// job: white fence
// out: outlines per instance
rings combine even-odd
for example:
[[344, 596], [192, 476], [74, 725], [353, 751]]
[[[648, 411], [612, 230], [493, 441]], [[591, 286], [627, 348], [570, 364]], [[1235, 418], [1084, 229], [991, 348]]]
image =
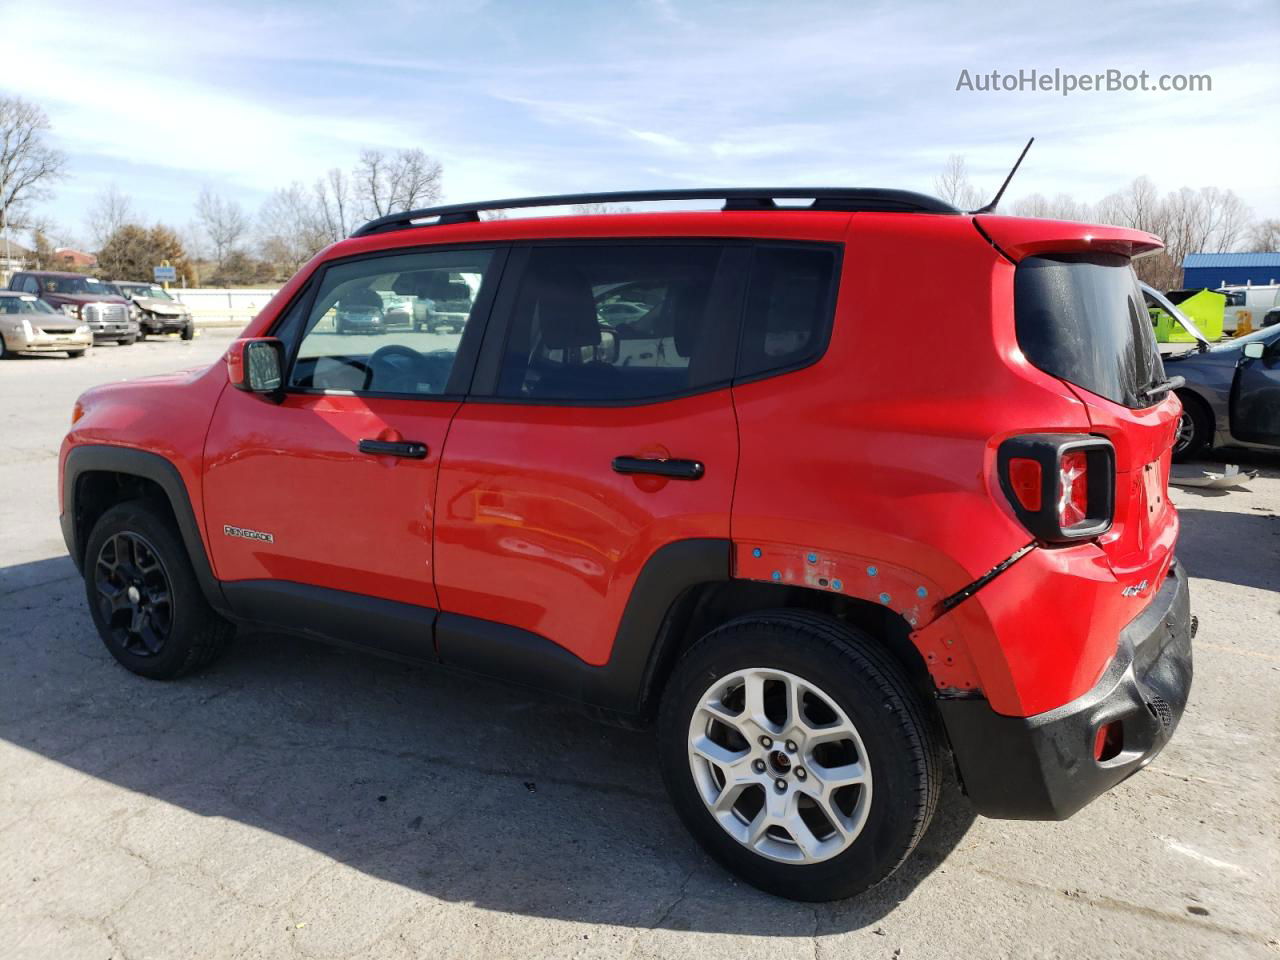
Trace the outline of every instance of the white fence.
[[180, 289], [171, 287], [169, 293], [189, 309], [198, 326], [244, 326], [278, 293], [276, 289], [216, 288], [202, 288]]

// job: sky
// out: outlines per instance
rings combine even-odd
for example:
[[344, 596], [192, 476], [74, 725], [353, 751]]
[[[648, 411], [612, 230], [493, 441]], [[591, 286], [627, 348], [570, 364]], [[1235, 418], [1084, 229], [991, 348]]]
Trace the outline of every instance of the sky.
[[[68, 155], [70, 175], [40, 207], [70, 238], [88, 239], [83, 216], [99, 191], [115, 183], [145, 220], [188, 225], [202, 186], [256, 210], [273, 189], [353, 165], [361, 149], [420, 147], [443, 162], [445, 200], [452, 202], [545, 193], [693, 186], [888, 186], [934, 192], [934, 180], [950, 154], [961, 154], [983, 193], [994, 192], [1029, 135], [1038, 139], [1008, 196], [1067, 193], [1092, 203], [1144, 173], [1162, 190], [1211, 185], [1236, 191], [1259, 217], [1280, 217], [1280, 59], [1280, 1], [1037, 3], [990, 2], [910, 3], [635, 0], [529, 2], [474, 0], [444, 3], [106, 2], [0, 0], [0, 30], [7, 38], [0, 66], [0, 94], [32, 99], [49, 113], [54, 143]], [[957, 91], [961, 75], [1055, 70], [1091, 74], [1105, 71], [1210, 74], [1211, 92]]]

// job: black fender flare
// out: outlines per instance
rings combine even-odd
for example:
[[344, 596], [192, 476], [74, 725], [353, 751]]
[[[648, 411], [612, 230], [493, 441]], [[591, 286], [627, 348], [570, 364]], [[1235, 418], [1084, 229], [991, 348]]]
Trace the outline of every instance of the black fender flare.
[[60, 519], [64, 540], [77, 569], [83, 572], [84, 551], [90, 530], [80, 528], [76, 499], [80, 489], [80, 479], [85, 473], [104, 472], [138, 477], [155, 483], [165, 494], [198, 581], [210, 605], [225, 617], [230, 612], [219, 582], [215, 576], [196, 519], [189, 492], [176, 466], [162, 455], [134, 448], [99, 444], [85, 444], [73, 447], [66, 456], [63, 472], [63, 512]]

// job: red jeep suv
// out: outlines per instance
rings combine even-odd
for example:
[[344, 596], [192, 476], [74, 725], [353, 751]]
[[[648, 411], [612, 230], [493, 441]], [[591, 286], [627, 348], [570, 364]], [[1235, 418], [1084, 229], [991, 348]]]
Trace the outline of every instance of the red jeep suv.
[[[1165, 490], [1180, 408], [1162, 366], [1130, 259], [1161, 246], [1153, 235], [1108, 226], [964, 214], [933, 198], [894, 190], [737, 189], [560, 196], [441, 207], [379, 218], [321, 253], [288, 283], [212, 369], [96, 387], [78, 400], [61, 454], [61, 522], [98, 630], [114, 658], [141, 676], [168, 680], [215, 659], [240, 625], [351, 643], [410, 661], [429, 661], [556, 692], [621, 723], [652, 723], [670, 798], [693, 834], [726, 867], [772, 893], [811, 901], [849, 896], [885, 878], [907, 857], [929, 824], [948, 757], [978, 813], [997, 818], [1063, 819], [1149, 762], [1170, 738], [1190, 692], [1192, 627], [1186, 578], [1174, 555], [1179, 520]], [[595, 202], [722, 201], [715, 210], [481, 220], [482, 210]], [[457, 330], [415, 325], [412, 303], [436, 289], [450, 289]], [[396, 304], [377, 333], [337, 322], [349, 302]], [[913, 289], [913, 337], [897, 321], [902, 289]]]

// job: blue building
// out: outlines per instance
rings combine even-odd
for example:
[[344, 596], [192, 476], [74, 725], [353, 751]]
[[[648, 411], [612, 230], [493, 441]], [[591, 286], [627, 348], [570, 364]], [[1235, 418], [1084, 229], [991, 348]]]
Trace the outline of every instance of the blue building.
[[1193, 253], [1186, 256], [1182, 265], [1184, 270], [1183, 289], [1215, 289], [1221, 285], [1270, 284], [1280, 282], [1280, 253]]

